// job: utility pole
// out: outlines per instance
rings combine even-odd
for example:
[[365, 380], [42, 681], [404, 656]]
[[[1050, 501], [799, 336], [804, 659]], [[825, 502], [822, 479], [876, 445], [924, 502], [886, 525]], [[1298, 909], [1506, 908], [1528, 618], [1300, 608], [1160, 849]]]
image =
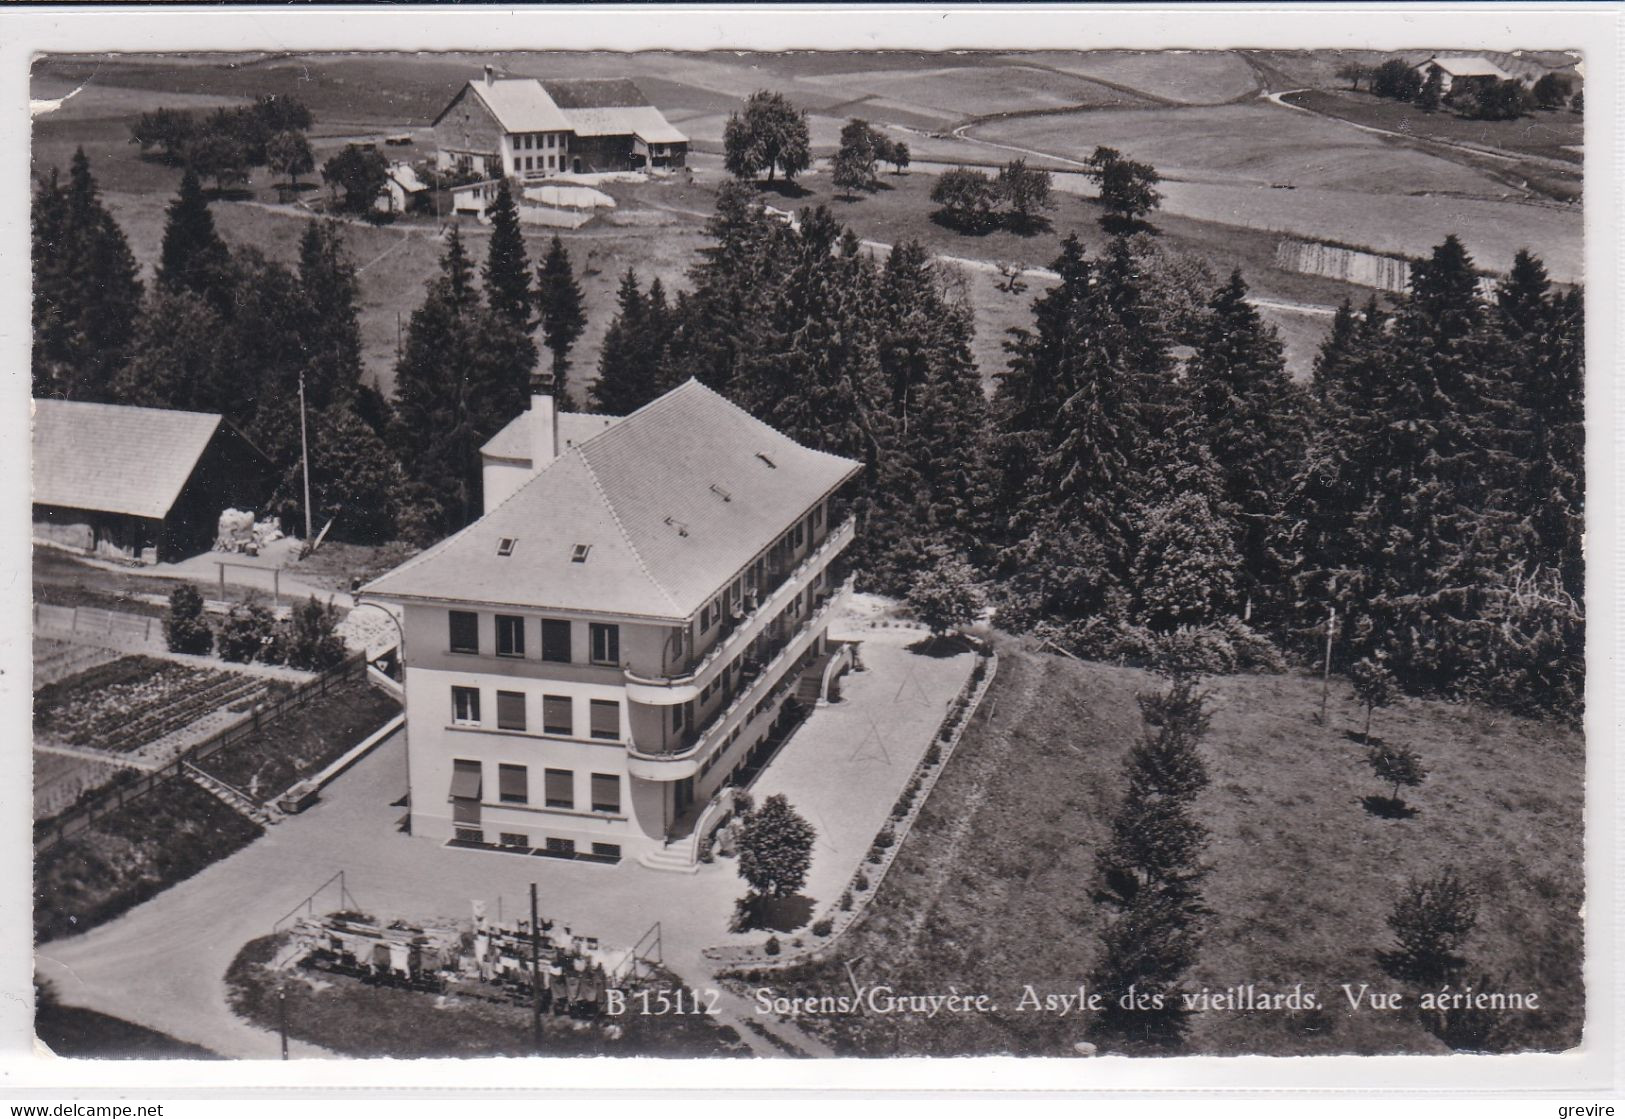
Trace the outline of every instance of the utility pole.
[[1336, 625], [1336, 611], [1335, 606], [1329, 606], [1323, 673], [1323, 690], [1320, 720], [1323, 727], [1327, 725], [1327, 709], [1329, 690], [1330, 661], [1333, 641]]
[[304, 507], [306, 527], [305, 548], [309, 549], [313, 541], [313, 537], [306, 416], [305, 379], [302, 371], [299, 378], [299, 392], [302, 464], [304, 493]]
[[537, 885], [533, 882], [530, 887], [530, 916], [533, 1022], [534, 1051], [540, 1054], [542, 1047], [541, 989], [539, 975], [540, 935], [538, 913]]
[[287, 1031], [286, 989], [284, 980], [284, 985], [279, 985], [278, 992], [279, 1020], [279, 1027], [281, 1050], [281, 1059], [285, 1061], [289, 1059], [289, 1051]]

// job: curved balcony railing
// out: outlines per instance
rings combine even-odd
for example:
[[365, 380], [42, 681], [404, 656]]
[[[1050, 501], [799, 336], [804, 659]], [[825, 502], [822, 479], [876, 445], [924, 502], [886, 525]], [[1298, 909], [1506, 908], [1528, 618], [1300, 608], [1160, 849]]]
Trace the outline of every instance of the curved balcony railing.
[[795, 595], [800, 594], [818, 573], [855, 538], [855, 521], [849, 518], [834, 530], [788, 574], [764, 600], [690, 669], [681, 674], [664, 677], [641, 676], [628, 668], [623, 669], [628, 699], [633, 702], [658, 706], [671, 706], [695, 699], [717, 671], [732, 661], [784, 608]]
[[850, 578], [833, 592], [828, 600], [806, 619], [798, 630], [689, 744], [666, 752], [646, 752], [635, 743], [628, 744], [629, 770], [632, 776], [648, 780], [674, 781], [696, 774], [701, 762], [722, 739], [748, 720], [750, 710], [765, 699], [795, 688], [799, 678], [787, 671], [803, 657], [830, 616], [848, 600], [854, 581]]

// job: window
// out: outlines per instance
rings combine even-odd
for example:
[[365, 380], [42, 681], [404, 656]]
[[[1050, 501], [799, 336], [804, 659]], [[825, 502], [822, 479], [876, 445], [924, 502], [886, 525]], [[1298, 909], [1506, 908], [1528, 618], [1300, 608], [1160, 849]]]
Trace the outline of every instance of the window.
[[450, 652], [479, 654], [478, 622], [478, 615], [472, 612], [449, 611]]
[[528, 803], [528, 774], [526, 766], [514, 764], [499, 764], [499, 799], [505, 803]]
[[496, 695], [497, 707], [497, 725], [499, 729], [508, 730], [523, 731], [527, 730], [526, 702], [524, 692], [498, 691]]
[[522, 658], [525, 654], [525, 642], [524, 621], [523, 617], [496, 615], [497, 651], [498, 656]]
[[708, 603], [702, 607], [699, 619], [699, 629], [702, 634], [711, 628], [714, 620], [712, 616], [712, 606]]
[[[547, 135], [547, 148], [554, 148], [556, 145], [557, 135], [551, 133]], [[549, 157], [551, 162], [551, 157]]]
[[573, 735], [573, 703], [571, 698], [566, 696], [543, 695], [543, 730], [545, 734]]
[[792, 548], [799, 548], [805, 543], [805, 524], [799, 521], [794, 528]]
[[529, 849], [528, 835], [521, 833], [502, 832], [500, 836], [500, 845], [504, 847]]
[[484, 844], [484, 834], [482, 829], [475, 827], [458, 827], [454, 829], [454, 842], [469, 844]]
[[622, 850], [619, 844], [595, 842], [592, 845], [592, 853], [595, 857], [618, 860], [622, 857]]
[[619, 647], [619, 625], [591, 623], [590, 627], [591, 647], [591, 660], [597, 664], [620, 665]]
[[814, 507], [812, 514], [814, 528], [822, 526], [824, 518], [824, 505], [821, 503]]
[[546, 850], [551, 854], [564, 857], [575, 857], [575, 843], [573, 839], [549, 837], [546, 840]]
[[555, 170], [555, 155], [549, 154], [546, 158], [546, 166], [548, 170]]
[[516, 542], [516, 538], [508, 537], [504, 537], [499, 540], [497, 550], [497, 554], [504, 557], [512, 555]]
[[575, 544], [572, 549], [571, 560], [575, 563], [585, 563], [591, 548], [591, 544]]
[[542, 624], [542, 660], [568, 664], [571, 660], [571, 623], [566, 620], [543, 619]]
[[617, 775], [593, 773], [591, 778], [592, 796], [592, 810], [596, 812], [619, 813], [621, 805], [620, 788], [620, 779]]
[[592, 700], [590, 710], [590, 732], [591, 738], [617, 740], [621, 737], [619, 704], [612, 700]]
[[482, 797], [482, 765], [476, 760], [454, 759], [452, 779], [449, 796], [453, 806], [454, 823], [479, 825], [480, 821], [480, 804]]
[[574, 809], [573, 782], [573, 771], [547, 768], [544, 775], [545, 785], [545, 803], [548, 808]]
[[453, 722], [456, 725], [478, 725], [480, 721], [480, 694], [478, 688], [452, 686]]
[[672, 730], [675, 732], [681, 730], [684, 724], [684, 710], [683, 705], [674, 705], [671, 709], [671, 714]]

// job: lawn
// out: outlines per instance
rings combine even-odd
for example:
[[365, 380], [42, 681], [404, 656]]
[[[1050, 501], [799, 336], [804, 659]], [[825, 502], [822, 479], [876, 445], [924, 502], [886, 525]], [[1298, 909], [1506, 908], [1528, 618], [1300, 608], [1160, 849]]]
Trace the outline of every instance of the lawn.
[[1311, 90], [1289, 96], [1284, 100], [1311, 110], [1360, 124], [1406, 133], [1422, 139], [1472, 144], [1491, 149], [1573, 163], [1577, 182], [1582, 158], [1580, 149], [1584, 142], [1584, 118], [1570, 111], [1537, 111], [1513, 121], [1485, 121], [1465, 119], [1446, 109], [1426, 114], [1412, 104], [1346, 90]]
[[[289, 1035], [347, 1056], [367, 1058], [521, 1057], [534, 1055], [531, 1010], [526, 1006], [471, 997], [441, 996], [366, 983], [351, 977], [312, 971], [275, 972], [266, 966], [286, 944], [284, 933], [251, 940], [231, 964], [226, 976], [231, 1007], [246, 1020], [268, 1029], [278, 1029], [282, 1013], [276, 995], [279, 988], [286, 991], [285, 1008]], [[736, 1032], [701, 1015], [632, 1015], [583, 1021], [549, 1015], [543, 1018], [543, 1053], [548, 1056], [722, 1057], [748, 1055]], [[682, 985], [674, 976], [663, 973], [652, 980], [658, 988], [672, 989]], [[620, 1028], [619, 1038], [603, 1028], [610, 1023]]]
[[82, 931], [109, 920], [245, 846], [263, 831], [190, 781], [177, 778], [98, 819], [94, 826], [36, 855], [34, 925], [37, 944]]
[[[1411, 700], [1378, 714], [1375, 735], [1416, 747], [1431, 770], [1429, 781], [1406, 796], [1419, 813], [1406, 820], [1368, 815], [1361, 798], [1380, 791], [1350, 734], [1362, 718], [1345, 683], [1335, 682], [1329, 727], [1318, 727], [1319, 681], [1296, 675], [1213, 679], [1215, 717], [1202, 749], [1212, 779], [1196, 810], [1212, 833], [1204, 895], [1212, 913], [1197, 965], [1181, 986], [1192, 992], [1254, 983], [1259, 991], [1290, 991], [1296, 983], [1320, 994], [1324, 1009], [1313, 1012], [1207, 1012], [1194, 1015], [1188, 1048], [1201, 1054], [1301, 1054], [1444, 1051], [1409, 1014], [1352, 1013], [1339, 988], [1345, 982], [1392, 990], [1374, 955], [1390, 945], [1384, 918], [1406, 878], [1455, 866], [1477, 885], [1485, 899], [1465, 953], [1503, 991], [1541, 991], [1542, 1012], [1508, 1017], [1507, 1045], [1557, 1051], [1578, 1043], [1582, 1019], [1581, 932], [1583, 745], [1577, 732], [1452, 704]], [[887, 983], [900, 992], [986, 992], [1000, 1009], [988, 1015], [799, 1017], [845, 1055], [1068, 1055], [1087, 1027], [1078, 1017], [1018, 1010], [1023, 984], [1045, 993], [1075, 992], [1095, 961], [1103, 914], [1091, 897], [1095, 859], [1121, 788], [1124, 755], [1141, 728], [1134, 695], [1157, 682], [1139, 671], [1026, 653], [1006, 645], [990, 699], [992, 722], [975, 722], [950, 763], [862, 924], [845, 938], [835, 960], [760, 979], [784, 994], [837, 994], [849, 989], [844, 961], [857, 961], [859, 982]]]
[[34, 694], [34, 732], [41, 738], [115, 752], [131, 752], [224, 707], [244, 706], [257, 700], [267, 687], [264, 679], [239, 673], [195, 668], [177, 662], [142, 656], [129, 656], [94, 667], [38, 689]]
[[399, 701], [363, 680], [350, 679], [323, 695], [287, 713], [255, 734], [222, 748], [196, 764], [205, 771], [263, 803], [274, 799], [297, 781], [319, 771], [368, 736], [401, 711]]

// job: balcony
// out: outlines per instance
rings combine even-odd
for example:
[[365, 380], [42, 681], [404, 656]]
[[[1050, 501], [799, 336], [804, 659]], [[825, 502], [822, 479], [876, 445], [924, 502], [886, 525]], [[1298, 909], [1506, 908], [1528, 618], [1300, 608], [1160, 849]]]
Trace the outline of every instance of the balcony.
[[840, 586], [792, 633], [770, 650], [764, 662], [757, 666], [746, 665], [741, 689], [706, 727], [680, 748], [668, 753], [646, 752], [633, 743], [628, 745], [629, 772], [632, 776], [646, 780], [669, 782], [692, 776], [698, 772], [701, 762], [736, 728], [748, 721], [752, 710], [764, 700], [775, 700], [796, 687], [799, 678], [790, 670], [798, 665], [830, 618], [849, 598], [854, 580], [849, 579]]
[[[702, 688], [709, 685], [720, 671], [751, 643], [786, 606], [792, 598], [801, 593], [811, 582], [855, 537], [855, 520], [849, 519], [835, 529], [792, 570], [788, 571], [769, 596], [740, 621], [691, 669], [683, 674], [669, 677], [642, 677], [628, 669], [623, 669], [628, 701], [655, 706], [672, 706], [697, 698]], [[775, 583], [775, 571], [770, 567], [765, 575], [769, 584]]]

